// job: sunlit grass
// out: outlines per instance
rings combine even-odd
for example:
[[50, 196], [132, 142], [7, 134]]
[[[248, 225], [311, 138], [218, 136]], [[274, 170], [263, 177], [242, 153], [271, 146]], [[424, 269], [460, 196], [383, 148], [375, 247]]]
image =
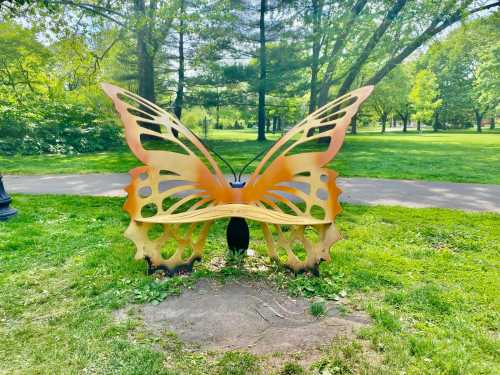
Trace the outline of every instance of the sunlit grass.
[[[348, 135], [342, 149], [331, 164], [341, 176], [350, 177], [355, 176], [381, 178], [485, 183], [500, 184], [500, 133], [486, 131], [480, 135], [472, 131], [458, 132], [449, 131], [440, 133], [426, 132], [419, 134], [412, 132], [407, 134], [392, 132], [383, 135], [372, 132], [361, 133], [354, 136]], [[5, 174], [88, 173], [116, 172], [123, 173], [140, 164], [127, 148], [120, 151], [69, 156], [57, 155], [48, 155], [0, 157], [0, 171]], [[212, 130], [209, 134], [207, 144], [229, 161], [237, 173], [253, 157], [270, 146], [280, 135], [268, 135], [270, 140], [263, 142], [255, 142], [255, 130]], [[225, 173], [231, 172], [222, 162], [218, 161], [221, 168]], [[249, 173], [258, 165], [256, 160], [245, 172]], [[318, 149], [318, 144], [311, 144], [310, 150]]]
[[[266, 359], [239, 353], [226, 355], [189, 350], [173, 336], [166, 333], [153, 335], [134, 319], [120, 323], [113, 320], [113, 311], [127, 304], [159, 300], [174, 294], [201, 277], [229, 278], [257, 277], [269, 279], [293, 294], [328, 299], [340, 294], [346, 295], [348, 309], [362, 309], [371, 315], [374, 324], [362, 330], [354, 342], [334, 343], [312, 367], [333, 372], [340, 367], [346, 374], [358, 372], [386, 374], [495, 374], [499, 372], [498, 341], [500, 266], [500, 216], [439, 209], [416, 209], [346, 205], [338, 221], [344, 239], [332, 248], [332, 263], [321, 265], [321, 277], [295, 276], [281, 270], [256, 272], [251, 277], [236, 264], [228, 264], [218, 271], [209, 271], [208, 264], [216, 258], [224, 259], [226, 221], [218, 221], [211, 231], [203, 261], [190, 277], [175, 277], [158, 283], [145, 274], [146, 265], [133, 259], [134, 247], [122, 234], [129, 221], [121, 209], [123, 199], [53, 196], [16, 196], [13, 201], [20, 215], [9, 222], [0, 222], [0, 373], [195, 374], [215, 374], [233, 370], [279, 374], [280, 368], [265, 368]], [[266, 249], [258, 225], [251, 224], [252, 247], [261, 255]], [[300, 355], [286, 360], [300, 360]]]

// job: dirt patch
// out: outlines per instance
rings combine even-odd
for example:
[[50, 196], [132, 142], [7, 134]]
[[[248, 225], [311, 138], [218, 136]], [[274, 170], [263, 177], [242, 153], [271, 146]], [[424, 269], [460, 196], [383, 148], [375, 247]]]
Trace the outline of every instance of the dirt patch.
[[[281, 291], [264, 282], [243, 280], [223, 283], [205, 279], [198, 282], [194, 287], [187, 289], [179, 296], [171, 297], [157, 305], [148, 304], [137, 308], [136, 312], [144, 321], [146, 327], [154, 331], [172, 331], [184, 342], [198, 346], [204, 350], [246, 350], [256, 354], [262, 354], [278, 352], [294, 352], [315, 348], [328, 343], [336, 337], [351, 337], [356, 329], [369, 323], [368, 315], [358, 312], [342, 315], [339, 310], [340, 302], [327, 302], [325, 315], [319, 318], [312, 316], [309, 311], [311, 301], [304, 298], [291, 298]], [[127, 310], [118, 310], [115, 316], [118, 320], [124, 320], [128, 315]]]

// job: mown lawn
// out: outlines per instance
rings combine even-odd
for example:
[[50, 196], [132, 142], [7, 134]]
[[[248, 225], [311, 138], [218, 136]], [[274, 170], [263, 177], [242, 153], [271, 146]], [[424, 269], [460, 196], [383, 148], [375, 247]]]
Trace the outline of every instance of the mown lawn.
[[[341, 151], [331, 165], [343, 176], [348, 177], [352, 176], [382, 178], [485, 183], [500, 184], [500, 133], [485, 131], [482, 135], [470, 131], [459, 133], [455, 132], [439, 133], [426, 132], [422, 134], [410, 133], [388, 133], [383, 135], [376, 133], [363, 133], [353, 136], [348, 135]], [[0, 171], [5, 174], [88, 173], [113, 172], [125, 172], [140, 164], [128, 150], [128, 148], [120, 151], [70, 156], [54, 155], [20, 156], [0, 156]], [[234, 131], [214, 131], [210, 133], [208, 143], [227, 160], [238, 171], [255, 155], [270, 145], [272, 141], [262, 142], [254, 142], [255, 134], [246, 130]], [[222, 171], [229, 173], [228, 168], [221, 163]], [[256, 166], [256, 162], [245, 172], [249, 173]], [[278, 135], [269, 135], [270, 140], [276, 139]]]
[[[159, 300], [202, 277], [212, 277], [220, 279], [253, 277], [270, 279], [293, 294], [334, 298], [342, 290], [347, 291], [347, 309], [360, 308], [371, 314], [374, 324], [362, 330], [354, 341], [335, 341], [305, 373], [344, 374], [498, 374], [500, 369], [499, 321], [500, 259], [500, 215], [469, 213], [439, 209], [416, 209], [346, 205], [337, 223], [346, 238], [332, 248], [333, 262], [322, 265], [320, 279], [305, 275], [295, 277], [284, 271], [250, 273], [230, 265], [209, 272], [208, 261], [223, 256], [225, 245], [225, 222], [217, 223], [209, 238], [204, 260], [190, 277], [176, 277], [158, 281], [153, 276], [145, 276], [145, 263], [133, 261], [133, 245], [121, 236], [129, 219], [119, 210], [124, 200], [116, 198], [33, 196], [13, 196], [21, 215], [8, 222], [0, 223], [0, 373], [49, 374], [251, 374], [266, 373], [301, 374], [294, 356], [284, 368], [267, 367], [266, 358], [239, 352], [217, 353], [187, 350], [173, 335], [151, 335], [138, 321], [116, 322], [113, 318], [113, 311], [128, 304]], [[253, 247], [260, 253], [264, 248], [260, 232], [252, 226]]]

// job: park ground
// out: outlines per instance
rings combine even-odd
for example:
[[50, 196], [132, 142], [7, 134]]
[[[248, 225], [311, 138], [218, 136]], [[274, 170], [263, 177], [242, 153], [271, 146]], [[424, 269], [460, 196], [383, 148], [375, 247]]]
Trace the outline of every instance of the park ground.
[[[209, 238], [204, 259], [192, 275], [161, 279], [146, 276], [144, 263], [133, 260], [133, 245], [121, 236], [129, 220], [121, 210], [123, 198], [14, 195], [21, 216], [0, 224], [0, 334], [0, 357], [10, 359], [1, 363], [0, 373], [121, 374], [296, 374], [309, 373], [342, 374], [498, 374], [500, 361], [498, 339], [499, 306], [498, 291], [500, 286], [499, 261], [500, 215], [486, 213], [472, 213], [443, 209], [413, 209], [393, 207], [346, 205], [337, 222], [345, 238], [332, 248], [332, 262], [321, 266], [322, 277], [296, 276], [272, 267], [267, 270], [248, 272], [224, 258], [224, 222], [217, 223]], [[345, 311], [360, 309], [371, 315], [372, 323], [348, 340], [336, 340], [322, 349], [321, 355], [305, 368], [299, 365], [304, 352], [289, 356], [277, 353], [264, 357], [243, 352], [210, 352], [190, 349], [170, 334], [149, 332], [142, 322], [135, 320], [115, 321], [114, 312], [125, 306], [160, 301], [203, 277], [226, 281], [233, 278], [265, 279], [294, 295], [335, 299], [342, 293], [346, 296]], [[265, 248], [260, 231], [252, 225], [253, 248], [262, 255]], [[221, 266], [217, 270], [209, 267], [217, 258]]]
[[[376, 132], [366, 132], [355, 135], [348, 135], [343, 147], [330, 166], [337, 170], [342, 177], [363, 177], [437, 181], [500, 184], [500, 132], [485, 130], [481, 134], [470, 131], [459, 131], [436, 132], [428, 131], [418, 135], [414, 130], [406, 134], [399, 132], [389, 132], [383, 135]], [[63, 155], [0, 156], [0, 166], [3, 174], [45, 174], [125, 172], [140, 164], [129, 150], [125, 148], [121, 150], [95, 154]], [[280, 135], [268, 134], [269, 142], [255, 142], [255, 131], [239, 130], [234, 131], [214, 130], [209, 133], [207, 143], [222, 155], [238, 172], [251, 158], [272, 144]], [[249, 174], [256, 165], [256, 161], [245, 171]], [[223, 172], [229, 172], [226, 166], [219, 162]], [[312, 149], [319, 146], [313, 145]]]
[[[191, 275], [163, 279], [146, 275], [146, 264], [133, 260], [134, 246], [122, 236], [129, 219], [121, 210], [124, 198], [103, 198], [45, 195], [14, 195], [14, 201], [21, 214], [7, 222], [0, 222], [0, 359], [0, 373], [185, 374], [433, 374], [498, 374], [500, 370], [499, 321], [500, 214], [473, 213], [444, 209], [419, 209], [345, 204], [337, 222], [344, 238], [332, 248], [332, 262], [321, 266], [321, 277], [295, 276], [270, 264], [262, 271], [250, 271], [225, 257], [225, 221], [218, 222], [210, 234], [204, 258]], [[292, 295], [335, 300], [342, 294], [345, 312], [360, 310], [370, 315], [372, 322], [352, 337], [336, 340], [322, 348], [320, 355], [305, 366], [306, 353], [257, 355], [238, 351], [223, 352], [194, 350], [170, 333], [151, 333], [141, 320], [116, 321], [115, 314], [120, 308], [158, 302], [180, 292], [202, 278], [214, 279], [224, 282], [235, 278], [265, 280]], [[427, 133], [391, 133], [383, 135], [368, 133], [348, 136], [343, 148], [332, 165], [343, 176], [352, 176], [500, 184], [500, 134], [485, 132]], [[0, 157], [0, 165], [4, 174], [125, 172], [139, 164], [127, 149], [107, 153], [69, 156], [26, 156]], [[238, 141], [232, 140], [234, 132], [213, 132], [207, 142], [238, 168], [267, 145], [254, 141], [254, 133], [240, 131]], [[265, 247], [260, 230], [251, 225], [252, 246], [265, 262]]]

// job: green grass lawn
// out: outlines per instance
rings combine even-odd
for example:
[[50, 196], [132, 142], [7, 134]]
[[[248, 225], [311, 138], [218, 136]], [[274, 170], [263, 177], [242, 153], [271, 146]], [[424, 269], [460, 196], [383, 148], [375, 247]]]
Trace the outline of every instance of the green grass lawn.
[[[346, 309], [360, 308], [371, 315], [373, 324], [363, 329], [353, 341], [337, 341], [323, 351], [322, 357], [304, 373], [345, 374], [498, 374], [500, 370], [499, 320], [500, 260], [500, 215], [472, 213], [440, 209], [416, 209], [347, 205], [338, 222], [345, 239], [332, 248], [333, 262], [321, 266], [322, 277], [293, 276], [283, 271], [263, 271], [251, 273], [231, 264], [209, 271], [208, 262], [223, 257], [225, 245], [225, 222], [217, 222], [209, 237], [204, 260], [191, 276], [158, 280], [145, 274], [145, 264], [133, 260], [133, 245], [121, 236], [129, 220], [120, 210], [123, 199], [17, 195], [13, 199], [20, 216], [0, 224], [0, 373], [49, 374], [254, 374], [263, 373], [300, 374], [296, 357], [291, 357], [285, 367], [267, 367], [267, 359], [242, 352], [215, 353], [189, 350], [172, 335], [151, 335], [140, 322], [132, 320], [119, 323], [113, 319], [113, 311], [129, 304], [160, 300], [203, 276], [221, 279], [254, 277], [269, 279], [293, 294], [333, 298], [342, 290], [347, 291]], [[256, 226], [251, 226], [253, 248], [260, 252], [264, 249], [262, 237]]]
[[[347, 136], [344, 146], [331, 165], [343, 176], [348, 177], [352, 176], [382, 178], [485, 183], [500, 184], [500, 133], [486, 131], [482, 134], [478, 134], [470, 132], [442, 132], [438, 133], [426, 132], [422, 134], [410, 133], [406, 134], [393, 132], [382, 135], [374, 132], [361, 133], [354, 136]], [[119, 151], [69, 156], [57, 155], [15, 156], [0, 156], [0, 171], [5, 174], [22, 174], [126, 172], [140, 164], [128, 150], [124, 149]], [[246, 130], [234, 131], [214, 131], [210, 133], [208, 143], [238, 170], [251, 158], [270, 145], [272, 141], [262, 142], [255, 142], [255, 133]], [[256, 166], [256, 162], [247, 170], [248, 174]], [[221, 163], [222, 171], [229, 173], [228, 169]], [[270, 139], [275, 140], [278, 135], [269, 135]]]

